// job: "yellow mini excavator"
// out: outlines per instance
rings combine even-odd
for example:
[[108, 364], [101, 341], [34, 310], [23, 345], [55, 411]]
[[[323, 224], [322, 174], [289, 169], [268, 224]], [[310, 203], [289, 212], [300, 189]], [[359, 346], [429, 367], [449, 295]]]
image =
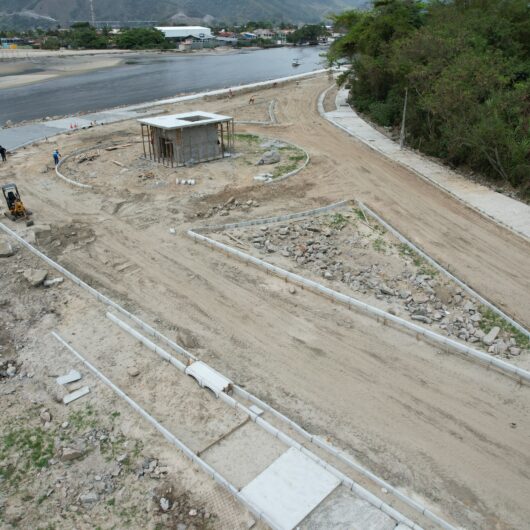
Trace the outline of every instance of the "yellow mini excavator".
[[33, 213], [25, 207], [21, 199], [17, 186], [13, 182], [2, 186], [2, 191], [7, 205], [8, 211], [5, 212], [5, 215], [14, 221], [21, 219], [26, 220], [26, 225], [29, 226], [33, 225], [33, 221], [29, 218]]

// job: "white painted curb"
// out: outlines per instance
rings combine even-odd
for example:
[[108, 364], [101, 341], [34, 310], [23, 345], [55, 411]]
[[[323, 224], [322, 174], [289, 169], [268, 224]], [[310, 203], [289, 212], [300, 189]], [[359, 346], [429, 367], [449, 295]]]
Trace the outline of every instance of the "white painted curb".
[[484, 298], [465, 283], [452, 274], [435, 260], [410, 241], [381, 217], [360, 201], [356, 201], [359, 206], [365, 213], [373, 218], [383, 226], [399, 240], [404, 243], [428, 262], [432, 266], [444, 274], [483, 304], [507, 321], [515, 328], [528, 337], [530, 337], [530, 331], [509, 316], [496, 306]]
[[55, 332], [51, 332], [52, 336], [56, 339], [81, 362], [99, 379], [110, 388], [158, 431], [162, 434], [167, 441], [178, 448], [181, 451], [200, 468], [222, 486], [259, 519], [263, 520], [275, 530], [281, 530], [261, 512], [243, 497], [237, 488], [196, 454], [161, 424], [96, 368], [71, 346]]
[[[459, 353], [497, 369], [502, 373], [528, 383], [530, 382], [530, 372], [449, 338], [441, 335], [347, 295], [338, 292], [319, 283], [271, 264], [241, 251], [202, 235], [199, 231], [203, 232], [214, 227], [209, 226], [199, 229], [189, 229], [186, 234], [193, 239], [234, 256], [244, 262], [252, 264], [279, 277], [352, 308], [373, 317], [377, 320], [382, 319], [383, 324], [390, 322], [419, 336], [426, 338], [436, 344], [445, 346]], [[312, 215], [344, 205], [346, 201], [307, 212], [286, 215], [273, 218], [221, 225], [217, 225], [214, 229], [222, 229], [263, 224], [268, 224], [290, 219]]]

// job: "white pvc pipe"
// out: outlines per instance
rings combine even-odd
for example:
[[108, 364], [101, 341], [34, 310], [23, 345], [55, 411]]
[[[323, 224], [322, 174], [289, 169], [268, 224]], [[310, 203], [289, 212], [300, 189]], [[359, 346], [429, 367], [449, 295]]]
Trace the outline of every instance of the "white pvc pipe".
[[530, 338], [530, 331], [509, 316], [500, 309], [480, 295], [465, 283], [452, 274], [435, 260], [414, 244], [380, 216], [360, 201], [357, 201], [359, 207], [383, 226], [398, 239], [416, 252], [435, 268], [447, 276], [474, 297], [478, 299], [481, 303], [489, 308], [526, 336]]

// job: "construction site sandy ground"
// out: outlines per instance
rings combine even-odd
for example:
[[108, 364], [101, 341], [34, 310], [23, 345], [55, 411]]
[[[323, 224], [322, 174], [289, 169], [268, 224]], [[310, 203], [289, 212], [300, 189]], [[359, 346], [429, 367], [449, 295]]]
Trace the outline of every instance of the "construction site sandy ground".
[[[236, 132], [294, 144], [306, 150], [312, 161], [303, 171], [279, 183], [263, 184], [252, 178], [263, 170], [250, 165], [243, 172], [236, 158], [178, 170], [142, 166], [138, 124], [133, 121], [79, 131], [17, 151], [0, 170], [1, 180], [17, 182], [26, 205], [34, 211], [35, 228], [4, 222], [61, 265], [314, 434], [324, 437], [358, 462], [457, 527], [473, 529], [525, 529], [530, 519], [530, 390], [528, 385], [314, 294], [191, 240], [185, 233], [191, 228], [300, 212], [344, 200], [361, 200], [465, 283], [526, 327], [530, 326], [529, 243], [339, 131], [317, 114], [317, 99], [331, 82], [324, 76], [256, 93], [256, 106], [248, 105], [248, 95], [157, 108], [152, 113], [183, 112], [198, 108], [264, 124], [239, 124]], [[181, 454], [94, 377], [49, 334], [56, 330], [92, 363], [194, 450], [227, 465], [218, 441], [241, 426], [243, 419], [237, 412], [220, 414], [221, 403], [108, 322], [104, 307], [69, 281], [49, 287], [32, 287], [23, 271], [44, 269], [52, 279], [60, 275], [13, 240], [14, 255], [0, 259], [1, 381], [2, 406], [0, 461], [2, 471], [0, 517], [7, 528], [247, 528], [254, 520], [242, 506]], [[352, 268], [328, 276], [291, 256], [282, 255], [282, 237], [300, 233], [298, 245], [309, 245], [302, 230], [277, 225], [266, 249], [259, 227], [215, 233], [220, 240], [313, 279], [408, 318], [415, 314], [430, 321], [413, 320], [441, 331], [434, 311], [455, 312], [473, 328], [479, 305], [450, 284], [421, 302], [422, 288], [406, 282], [427, 272], [389, 238], [350, 207], [342, 216], [321, 218], [318, 239], [329, 229], [337, 240], [329, 248]], [[93, 185], [91, 189], [78, 189], [55, 176], [50, 153], [57, 146], [64, 156], [79, 150], [101, 150], [100, 157], [78, 164], [73, 158], [61, 168], [65, 175]], [[75, 367], [91, 393], [66, 406], [61, 401], [64, 391], [54, 379]], [[498, 338], [507, 346], [491, 353], [528, 370], [530, 353], [514, 336], [503, 330]], [[253, 475], [278, 455], [279, 448], [270, 443], [256, 454]], [[245, 484], [251, 470], [233, 465], [225, 471], [237, 485]], [[381, 271], [391, 294], [368, 287]], [[344, 274], [356, 267], [370, 277], [344, 282]], [[254, 434], [249, 432], [236, 445], [243, 454]], [[195, 186], [176, 184], [182, 173], [196, 181]], [[391, 504], [388, 494], [365, 482], [365, 486]], [[275, 123], [268, 123], [270, 101], [275, 101]], [[405, 309], [432, 303], [431, 313]], [[106, 152], [103, 146], [132, 144], [125, 149]], [[489, 351], [479, 338], [474, 345]], [[437, 527], [421, 519], [424, 528]]]

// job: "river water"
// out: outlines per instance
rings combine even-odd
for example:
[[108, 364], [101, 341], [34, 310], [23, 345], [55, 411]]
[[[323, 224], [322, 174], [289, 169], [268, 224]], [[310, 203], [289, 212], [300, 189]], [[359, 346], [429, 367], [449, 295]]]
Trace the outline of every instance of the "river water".
[[[324, 60], [320, 55], [324, 50], [318, 47], [299, 47], [252, 51], [223, 55], [127, 55], [125, 65], [72, 76], [57, 78], [31, 85], [0, 90], [0, 126], [7, 120], [15, 122], [100, 110], [122, 105], [134, 104], [172, 96], [179, 94], [233, 86], [308, 72], [321, 68]], [[292, 67], [292, 60], [296, 56], [300, 61], [300, 67]]]

